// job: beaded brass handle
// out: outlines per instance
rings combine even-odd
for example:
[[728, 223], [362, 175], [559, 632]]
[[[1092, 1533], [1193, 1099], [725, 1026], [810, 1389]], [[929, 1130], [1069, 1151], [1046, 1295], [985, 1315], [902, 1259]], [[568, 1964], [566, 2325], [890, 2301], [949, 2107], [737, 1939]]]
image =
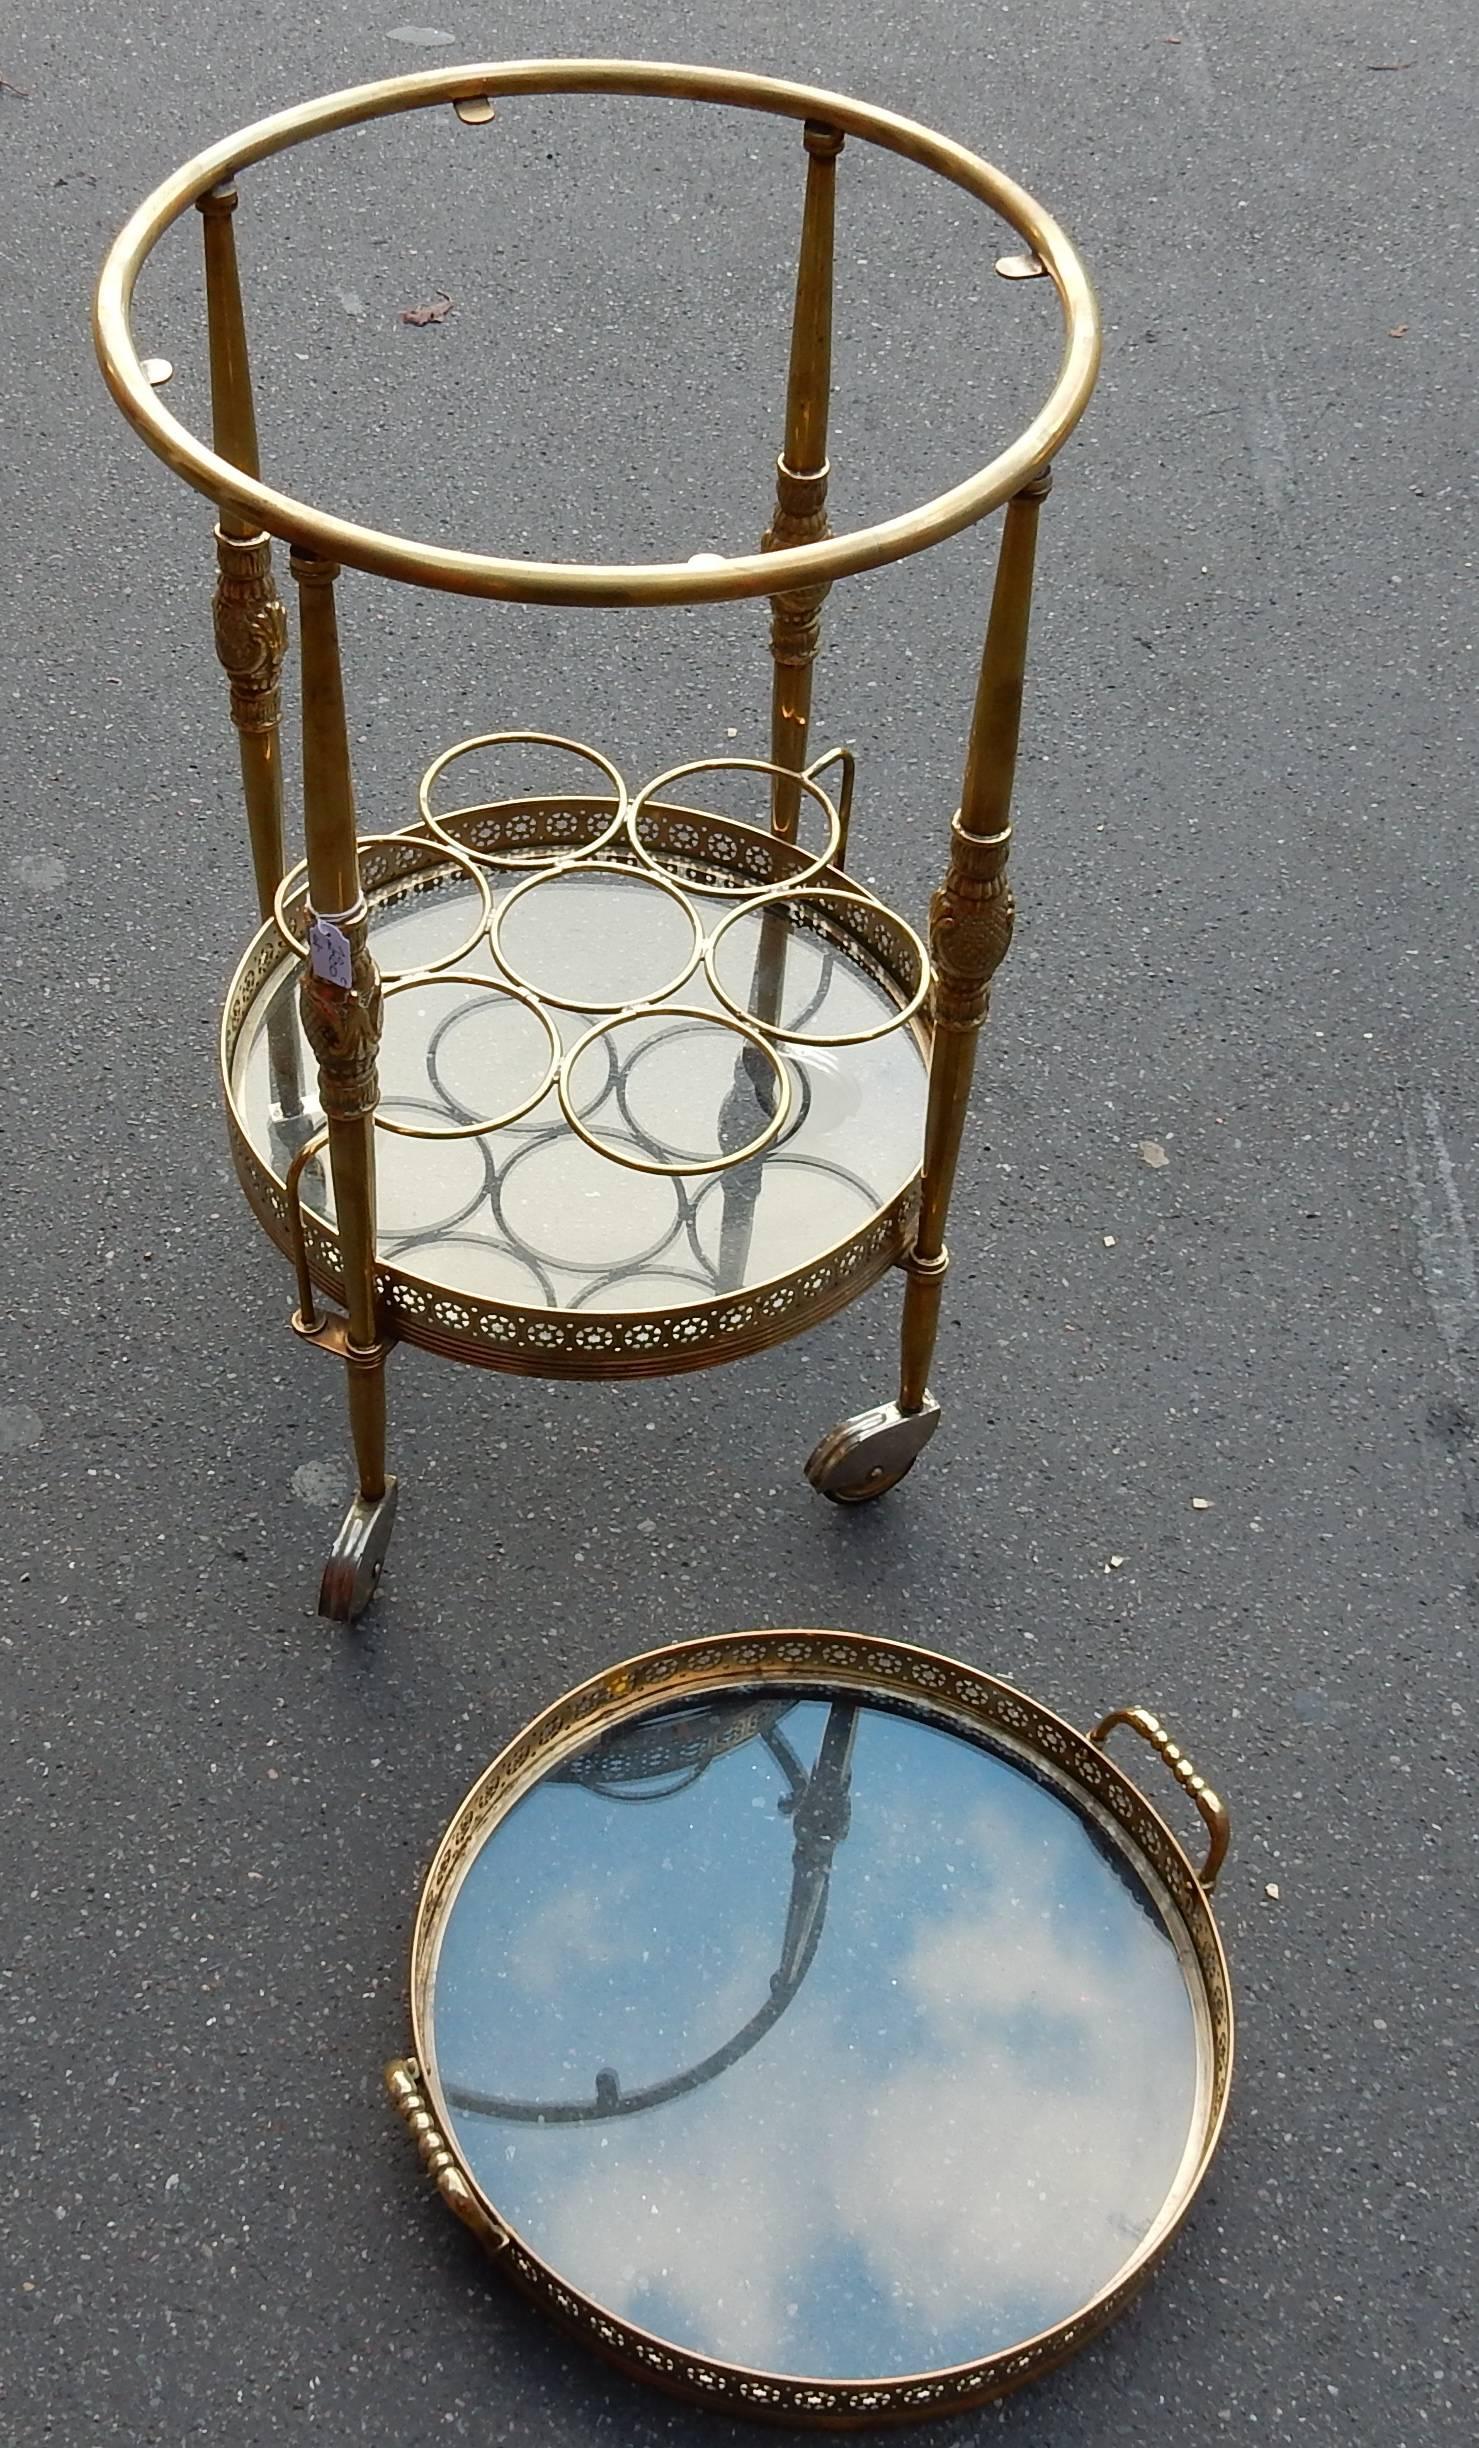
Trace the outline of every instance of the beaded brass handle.
[[508, 2244], [507, 2232], [487, 2214], [459, 2169], [428, 2102], [415, 2061], [398, 2058], [385, 2067], [385, 2084], [395, 2105], [408, 2126], [427, 2172], [433, 2177], [444, 2201], [486, 2246], [498, 2251]]
[[1204, 1892], [1211, 1893], [1227, 1853], [1231, 1834], [1228, 1811], [1217, 1793], [1210, 1787], [1151, 1711], [1140, 1706], [1113, 1710], [1093, 1728], [1088, 1739], [1102, 1748], [1109, 1734], [1120, 1725], [1130, 1726], [1163, 1757], [1177, 1780], [1194, 1801], [1208, 1831], [1208, 1851], [1198, 1877]]

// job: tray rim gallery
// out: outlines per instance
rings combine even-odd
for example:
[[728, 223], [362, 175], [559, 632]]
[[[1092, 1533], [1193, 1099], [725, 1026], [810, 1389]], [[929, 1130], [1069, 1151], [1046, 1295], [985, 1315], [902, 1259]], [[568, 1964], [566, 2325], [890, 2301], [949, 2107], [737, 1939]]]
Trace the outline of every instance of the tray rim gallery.
[[[421, 1892], [409, 1955], [411, 2052], [386, 2067], [386, 2082], [443, 2197], [517, 2286], [570, 2330], [629, 2373], [735, 2415], [828, 2427], [898, 2422], [955, 2412], [1025, 2384], [1060, 2363], [1105, 2328], [1138, 2291], [1186, 2219], [1216, 2150], [1226, 2116], [1235, 2050], [1230, 1973], [1209, 1900], [1230, 1836], [1226, 1807], [1148, 1709], [1115, 1707], [1086, 1733], [1010, 1682], [902, 1640], [831, 1630], [775, 1629], [720, 1634], [641, 1653], [587, 1678], [531, 1721], [491, 1762], [459, 1804], [438, 1845]], [[1193, 2135], [1161, 2208], [1119, 2271], [1089, 2302], [1037, 2335], [962, 2365], [911, 2374], [818, 2379], [760, 2371], [678, 2346], [613, 2313], [561, 2276], [501, 2215], [460, 2150], [430, 2051], [430, 2009], [438, 1946], [462, 1877], [497, 1824], [555, 1765], [608, 1731], [655, 1708], [762, 1686], [822, 1699], [845, 1692], [935, 1724], [1030, 1768], [1115, 1845], [1162, 1908], [1191, 2002], [1198, 2035], [1199, 2081]], [[1102, 1747], [1119, 1725], [1138, 1733], [1158, 1754], [1202, 1817], [1209, 1844], [1200, 1870], [1143, 1791]]]

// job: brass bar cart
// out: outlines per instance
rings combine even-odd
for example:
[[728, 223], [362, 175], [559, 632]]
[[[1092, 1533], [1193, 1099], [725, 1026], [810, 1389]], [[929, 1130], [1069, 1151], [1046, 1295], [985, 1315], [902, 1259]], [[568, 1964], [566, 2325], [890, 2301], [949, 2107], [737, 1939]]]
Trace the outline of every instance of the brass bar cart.
[[[1006, 868], [1037, 524], [1052, 461], [1088, 403], [1100, 351], [1096, 309], [1081, 263], [1055, 221], [1003, 174], [950, 140], [878, 108], [778, 79], [648, 62], [548, 60], [460, 67], [370, 84], [280, 113], [213, 145], [166, 180], [134, 213], [105, 259], [94, 312], [98, 353], [113, 396], [148, 445], [217, 509], [215, 631], [238, 737], [260, 922], [227, 994], [220, 1050], [233, 1154], [250, 1205], [298, 1270], [297, 1333], [344, 1363], [358, 1487], [322, 1579], [321, 1611], [353, 1619], [373, 1595], [393, 1525], [397, 1484], [386, 1468], [385, 1365], [397, 1339], [505, 1372], [572, 1377], [646, 1376], [707, 1366], [770, 1346], [841, 1309], [896, 1263], [906, 1275], [897, 1395], [830, 1430], [807, 1462], [811, 1484], [835, 1502], [864, 1503], [898, 1484], [940, 1417], [928, 1384], [948, 1260], [945, 1233], [979, 1033], [1013, 923]], [[263, 481], [237, 256], [238, 174], [316, 136], [402, 112], [447, 107], [474, 128], [507, 98], [579, 94], [668, 98], [773, 115], [799, 124], [804, 180], [790, 365], [773, 515], [758, 552], [605, 566], [502, 558], [359, 527]], [[344, 568], [494, 602], [642, 608], [770, 599], [774, 676], [768, 757], [696, 760], [633, 789], [604, 752], [556, 734], [489, 730], [434, 757], [404, 830], [366, 837], [356, 830], [336, 586]], [[853, 138], [937, 173], [1012, 227], [1023, 250], [996, 263], [1007, 279], [1047, 278], [1063, 311], [1064, 355], [1048, 397], [1026, 429], [976, 473], [920, 507], [840, 536], [827, 522], [834, 226], [840, 155]], [[925, 941], [846, 871], [854, 773], [851, 750], [814, 751], [810, 702], [824, 600], [833, 582], [925, 550], [1001, 508], [1005, 515], [963, 780]], [[140, 357], [129, 320], [138, 275], [161, 235], [193, 207], [203, 230], [213, 427], [209, 448], [164, 407], [167, 361]], [[273, 577], [272, 539], [289, 545], [300, 638], [304, 862], [286, 864], [279, 732], [288, 620]], [[764, 800], [758, 821], [740, 821], [710, 803], [737, 778]], [[487, 787], [491, 768], [524, 775], [533, 756], [544, 778]]]

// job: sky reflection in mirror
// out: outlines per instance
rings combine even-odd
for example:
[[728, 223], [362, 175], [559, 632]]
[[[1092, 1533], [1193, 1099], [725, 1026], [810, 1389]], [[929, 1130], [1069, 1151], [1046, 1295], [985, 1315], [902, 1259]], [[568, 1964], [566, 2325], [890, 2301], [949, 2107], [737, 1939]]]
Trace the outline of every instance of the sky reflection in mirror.
[[442, 1937], [431, 2002], [432, 2056], [459, 2145], [492, 2203], [548, 2265], [611, 2311], [672, 2343], [769, 2372], [831, 2378], [916, 2373], [988, 2356], [1067, 2318], [1113, 2281], [1162, 2208], [1187, 2149], [1196, 2110], [1199, 2048], [1191, 1999], [1173, 1938], [1133, 1868], [1065, 1797], [1014, 1759], [914, 1716], [854, 1700], [800, 1698], [770, 1689], [649, 1713], [549, 1773], [486, 1838], [455, 1896]]

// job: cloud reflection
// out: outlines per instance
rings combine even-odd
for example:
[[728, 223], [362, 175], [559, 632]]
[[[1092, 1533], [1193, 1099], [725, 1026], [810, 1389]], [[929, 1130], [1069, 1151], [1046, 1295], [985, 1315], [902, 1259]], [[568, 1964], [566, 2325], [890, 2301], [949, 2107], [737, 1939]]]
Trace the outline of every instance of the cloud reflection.
[[[803, 2375], [875, 2377], [977, 2358], [1066, 2317], [1111, 2281], [1161, 2207], [1189, 2140], [1198, 2064], [1190, 2002], [1171, 1938], [1071, 1808], [1006, 1762], [928, 1726], [871, 1708], [862, 1712], [854, 1763], [851, 1832], [837, 1851], [824, 1939], [798, 1997], [755, 2050], [708, 2087], [633, 2118], [543, 2129], [459, 2116], [458, 2137], [496, 2205], [563, 2276], [624, 2317], [713, 2356]], [[675, 2072], [740, 2024], [766, 1994], [789, 1884], [789, 1831], [776, 1819], [773, 1775], [753, 1743], [717, 1762], [683, 1795], [635, 1809], [541, 1788], [494, 1835], [486, 1881], [464, 1887], [445, 1937], [436, 2004], [437, 2054], [444, 2078], [511, 2093], [528, 2072], [533, 2096], [590, 2096], [594, 2068], [611, 2062], [629, 2082]], [[826, 1711], [808, 1703], [787, 1720], [788, 1735], [810, 1765]], [[475, 1976], [499, 1955], [522, 1970], [515, 1984]], [[620, 1947], [612, 1937], [611, 1879], [621, 1880]]]

